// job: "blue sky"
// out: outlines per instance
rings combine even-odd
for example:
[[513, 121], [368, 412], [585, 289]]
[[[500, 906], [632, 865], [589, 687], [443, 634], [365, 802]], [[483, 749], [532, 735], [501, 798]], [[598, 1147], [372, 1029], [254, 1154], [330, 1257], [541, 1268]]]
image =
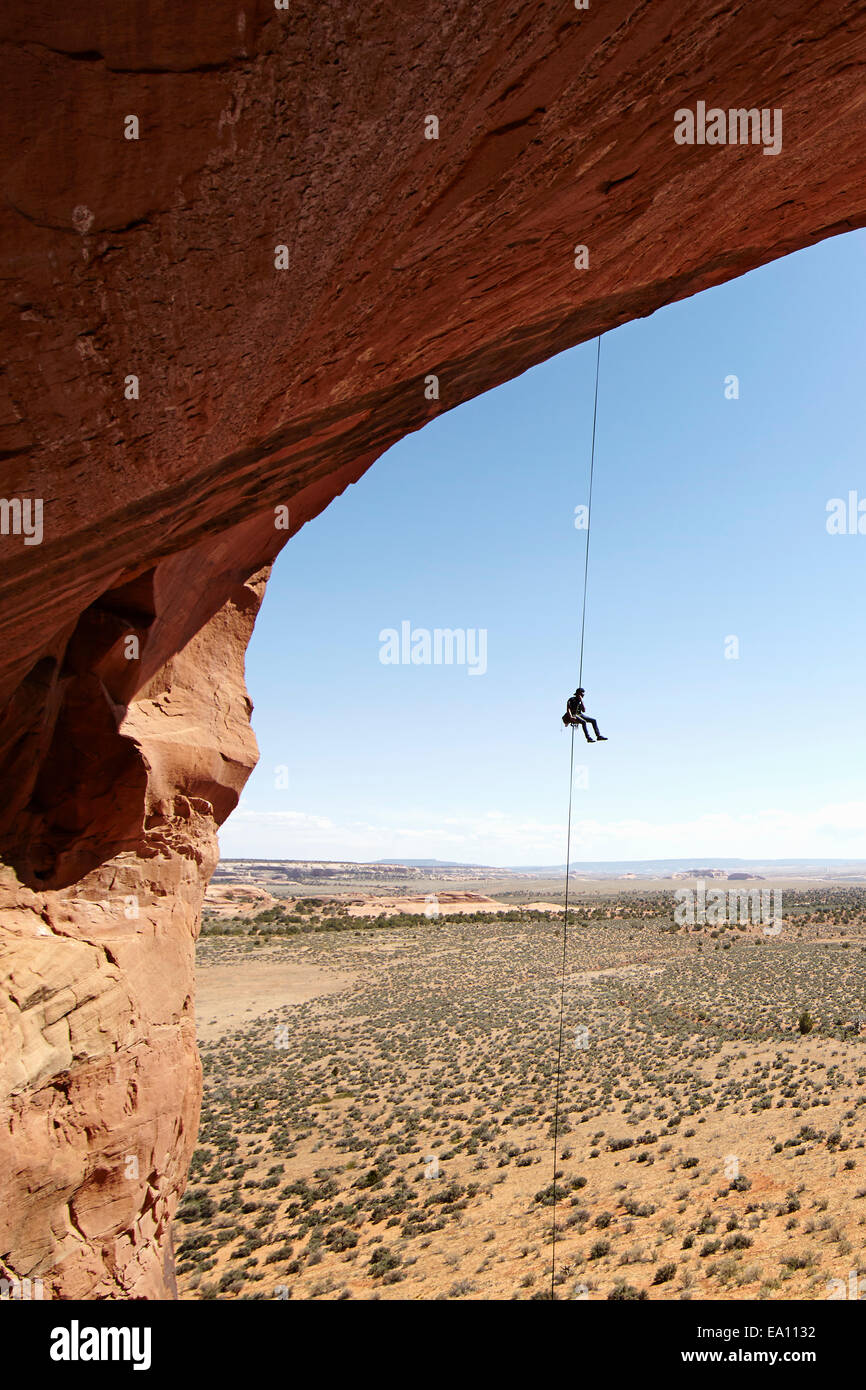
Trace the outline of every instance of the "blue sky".
[[[863, 613], [866, 535], [828, 535], [827, 502], [855, 491], [866, 500], [864, 455], [866, 232], [837, 237], [613, 331], [603, 339], [583, 685], [608, 743], [576, 743], [576, 763], [587, 770], [575, 792], [575, 859], [687, 857], [866, 857], [863, 729], [866, 647]], [[246, 671], [262, 758], [220, 839], [224, 856], [353, 859], [428, 857], [502, 865], [564, 862], [569, 742], [559, 716], [576, 683], [584, 534], [574, 527], [574, 508], [586, 501], [596, 344], [588, 342], [449, 412], [444, 381], [441, 416], [391, 450], [288, 545], [278, 559], [249, 650]], [[487, 630], [486, 672], [472, 675], [467, 666], [382, 664], [380, 631], [412, 627]], [[739, 377], [739, 400], [725, 399], [727, 375]], [[739, 639], [739, 659], [725, 659], [725, 640]]]

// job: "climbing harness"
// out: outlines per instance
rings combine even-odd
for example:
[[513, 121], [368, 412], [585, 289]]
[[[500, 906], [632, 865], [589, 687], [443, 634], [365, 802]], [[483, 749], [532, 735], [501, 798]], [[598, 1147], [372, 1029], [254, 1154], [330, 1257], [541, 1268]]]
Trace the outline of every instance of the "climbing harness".
[[[556, 1253], [557, 1167], [564, 1025], [564, 1007], [568, 921], [570, 860], [573, 792], [574, 746], [575, 725], [571, 724], [571, 731], [565, 897], [560, 983], [559, 1020], [556, 1073], [553, 1149], [552, 1204], [551, 1299], [555, 1299]], [[588, 502], [579, 651], [579, 674], [578, 687], [582, 686], [587, 591], [596, 433], [601, 339], [600, 334], [597, 343]]]

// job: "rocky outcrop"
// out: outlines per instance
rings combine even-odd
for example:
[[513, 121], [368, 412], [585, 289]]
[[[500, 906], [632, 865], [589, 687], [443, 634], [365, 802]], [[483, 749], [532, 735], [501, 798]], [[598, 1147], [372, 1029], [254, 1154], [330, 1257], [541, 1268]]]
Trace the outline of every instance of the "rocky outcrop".
[[[161, 1297], [165, 1292], [170, 1217], [183, 1184], [196, 1132], [200, 1092], [193, 1009], [194, 945], [203, 888], [217, 860], [216, 825], [235, 801], [256, 756], [242, 676], [243, 655], [264, 588], [264, 573], [237, 589], [215, 617], [130, 700], [116, 726], [115, 740], [127, 750], [123, 773], [113, 787], [109, 779], [80, 862], [91, 864], [101, 843], [117, 845], [64, 890], [25, 888], [11, 868], [0, 869], [0, 904], [4, 928], [0, 958], [4, 988], [0, 1001], [0, 1092], [7, 1101], [0, 1136], [0, 1225], [4, 1266], [19, 1278], [42, 1279], [46, 1294], [68, 1298], [112, 1296]], [[75, 757], [87, 757], [84, 740]]]
[[[4, 973], [0, 1262], [13, 1274], [39, 1276], [56, 1296], [165, 1296], [169, 1225], [194, 1137], [199, 1090], [192, 1011], [192, 953], [203, 886], [215, 862], [215, 827], [231, 811], [255, 756], [241, 666], [268, 566], [283, 543], [409, 429], [570, 344], [865, 220], [862, 77], [866, 14], [857, 3], [715, 6], [671, 0], [479, 5], [472, 0], [354, 5], [162, 3], [52, 7], [12, 0], [1, 19], [5, 198], [0, 216], [4, 294], [0, 545], [0, 840]], [[699, 103], [782, 110], [783, 151], [676, 144], [674, 110]], [[576, 268], [574, 246], [588, 247], [588, 267]]]

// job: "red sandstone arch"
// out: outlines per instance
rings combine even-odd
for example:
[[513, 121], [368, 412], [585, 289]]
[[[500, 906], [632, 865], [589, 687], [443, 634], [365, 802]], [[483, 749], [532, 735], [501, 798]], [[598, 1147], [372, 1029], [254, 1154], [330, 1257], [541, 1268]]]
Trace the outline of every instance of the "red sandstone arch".
[[[751, 0], [737, 8], [671, 0], [607, 0], [578, 12], [570, 1], [370, 0], [342, 7], [295, 0], [287, 14], [266, 0], [45, 7], [36, 0], [11, 0], [0, 22], [3, 52], [4, 197], [0, 220], [4, 282], [1, 497], [44, 499], [42, 544], [0, 534], [0, 894], [4, 990], [0, 992], [0, 1272], [39, 1278], [58, 1297], [166, 1297], [172, 1290], [169, 1229], [195, 1135], [200, 1090], [191, 1001], [194, 939], [202, 893], [216, 858], [215, 826], [231, 811], [256, 756], [241, 668], [270, 562], [288, 536], [274, 527], [274, 506], [288, 504], [294, 533], [398, 438], [430, 417], [589, 336], [820, 239], [866, 223], [863, 82], [866, 12], [856, 0]], [[783, 152], [676, 145], [673, 112], [703, 100], [723, 106], [782, 109]], [[440, 401], [425, 400], [424, 376], [440, 377]], [[126, 115], [139, 116], [139, 140], [123, 139]], [[589, 269], [574, 269], [574, 245], [590, 248]], [[139, 1157], [139, 1181], [123, 1177], [127, 1154]], [[289, 269], [274, 269], [275, 245], [289, 247]], [[424, 139], [426, 115], [439, 117], [439, 140]], [[128, 376], [138, 377], [139, 399], [125, 399]]]

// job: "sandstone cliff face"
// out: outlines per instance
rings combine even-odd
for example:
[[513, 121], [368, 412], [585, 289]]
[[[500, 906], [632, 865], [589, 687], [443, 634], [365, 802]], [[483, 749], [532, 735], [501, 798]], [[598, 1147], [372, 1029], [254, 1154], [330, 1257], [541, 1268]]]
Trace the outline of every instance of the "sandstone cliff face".
[[[46, 1297], [159, 1297], [172, 1288], [168, 1238], [173, 1207], [184, 1182], [197, 1127], [200, 1087], [193, 1009], [194, 945], [202, 892], [217, 860], [216, 819], [232, 805], [256, 757], [242, 675], [243, 655], [264, 588], [264, 573], [239, 588], [216, 616], [128, 703], [115, 734], [127, 749], [127, 773], [100, 803], [97, 842], [122, 826], [122, 846], [62, 891], [24, 888], [12, 869], [0, 869], [0, 904], [4, 928], [0, 958], [5, 989], [0, 999], [0, 1090], [6, 1101], [0, 1138], [0, 1202], [3, 1262], [10, 1274], [43, 1280]], [[139, 799], [137, 830], [129, 808]]]
[[[195, 1134], [199, 1089], [192, 1005], [193, 942], [219, 824], [231, 810], [255, 758], [242, 660], [270, 563], [282, 544], [407, 430], [570, 344], [866, 219], [862, 82], [866, 13], [858, 3], [715, 6], [671, 0], [479, 5], [472, 0], [334, 5], [256, 3], [45, 6], [11, 0], [2, 18], [4, 193], [0, 222], [5, 377], [0, 395], [0, 498], [43, 501], [42, 542], [29, 545], [11, 510], [0, 541], [0, 882], [5, 990], [0, 1017], [0, 1265], [62, 1297], [165, 1296], [171, 1293], [169, 1230]], [[783, 152], [675, 145], [673, 111], [698, 103], [783, 110]], [[589, 247], [589, 269], [575, 269], [575, 245]], [[423, 138], [428, 115], [439, 119], [439, 139]], [[289, 530], [275, 526], [275, 507], [288, 507]], [[424, 395], [429, 374], [439, 378], [439, 400]], [[138, 140], [124, 139], [128, 116], [138, 117]], [[287, 247], [288, 269], [275, 268], [275, 247]]]

